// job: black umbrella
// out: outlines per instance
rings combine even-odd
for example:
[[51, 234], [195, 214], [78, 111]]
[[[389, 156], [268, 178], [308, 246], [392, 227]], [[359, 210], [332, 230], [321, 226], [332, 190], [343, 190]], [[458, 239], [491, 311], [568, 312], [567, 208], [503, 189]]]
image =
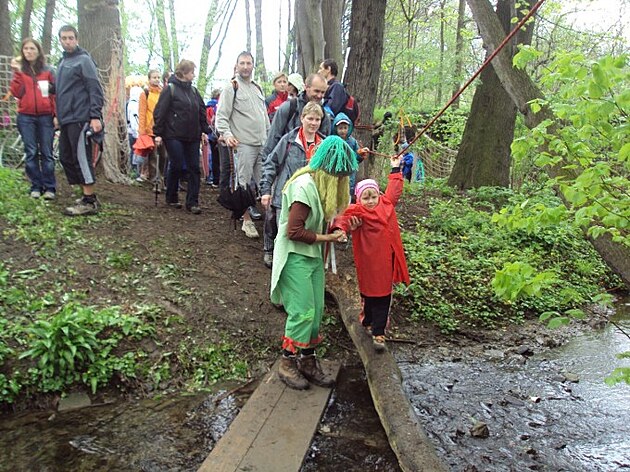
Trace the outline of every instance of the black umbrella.
[[254, 191], [250, 185], [242, 186], [238, 186], [238, 179], [235, 172], [233, 150], [229, 147], [230, 175], [228, 187], [221, 187], [217, 202], [232, 212], [231, 218], [236, 222], [245, 212], [249, 207], [256, 204], [256, 196]]

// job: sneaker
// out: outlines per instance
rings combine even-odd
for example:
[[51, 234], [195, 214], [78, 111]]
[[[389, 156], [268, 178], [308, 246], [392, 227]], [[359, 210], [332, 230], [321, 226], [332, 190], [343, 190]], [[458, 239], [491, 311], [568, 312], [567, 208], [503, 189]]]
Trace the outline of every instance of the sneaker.
[[40, 198], [41, 196], [41, 192], [38, 190], [34, 190], [30, 192], [30, 197], [36, 199]]
[[191, 206], [193, 207], [187, 207], [187, 210], [191, 213], [196, 215], [201, 214], [201, 210], [200, 207], [196, 206]]
[[373, 336], [373, 345], [375, 349], [375, 351], [380, 352], [386, 351], [385, 338], [383, 335], [376, 335], [378, 336]]
[[141, 176], [136, 177], [136, 182], [144, 182], [145, 179]]
[[265, 267], [269, 268], [270, 269], [272, 268], [273, 260], [273, 254], [268, 252], [265, 252], [263, 258]]
[[298, 362], [298, 369], [303, 376], [310, 382], [316, 385], [327, 388], [334, 386], [335, 382], [334, 378], [325, 374], [322, 369], [315, 355], [301, 356]]
[[56, 196], [55, 192], [49, 190], [44, 192], [43, 197], [44, 200], [53, 200], [57, 197]]
[[178, 202], [167, 202], [167, 205], [172, 208], [176, 209], [180, 209], [182, 208], [182, 204]]
[[278, 372], [280, 380], [292, 389], [301, 390], [308, 389], [310, 385], [308, 381], [298, 369], [296, 357], [294, 356], [286, 357], [288, 356], [282, 356], [279, 366]]
[[253, 238], [251, 239], [259, 238], [259, 234], [253, 222], [251, 221], [243, 221], [242, 230], [248, 238]]
[[262, 215], [260, 211], [254, 206], [250, 206], [248, 209], [249, 214], [253, 220], [257, 220], [257, 221], [262, 219]]
[[64, 214], [68, 216], [74, 216], [93, 215], [98, 213], [98, 205], [97, 201], [91, 202], [86, 202], [82, 199], [80, 202], [76, 203], [72, 206], [68, 207], [64, 210]]

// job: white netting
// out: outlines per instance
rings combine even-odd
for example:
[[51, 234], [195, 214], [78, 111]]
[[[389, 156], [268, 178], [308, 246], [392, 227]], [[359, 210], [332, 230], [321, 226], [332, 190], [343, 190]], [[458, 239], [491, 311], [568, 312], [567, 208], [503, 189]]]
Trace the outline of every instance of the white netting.
[[16, 123], [17, 103], [10, 93], [10, 84], [13, 74], [10, 64], [12, 59], [12, 56], [0, 56], [0, 164], [3, 165], [15, 166], [20, 162], [23, 156], [23, 149], [19, 139], [19, 135]]

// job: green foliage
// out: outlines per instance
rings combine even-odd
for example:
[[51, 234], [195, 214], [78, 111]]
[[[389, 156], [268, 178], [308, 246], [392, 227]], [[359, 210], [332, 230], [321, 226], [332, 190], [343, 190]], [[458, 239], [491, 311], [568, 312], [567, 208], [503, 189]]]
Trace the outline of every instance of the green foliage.
[[[547, 101], [540, 100], [531, 104], [534, 111], [548, 106], [558, 118], [554, 121], [546, 120], [522, 137], [515, 140], [511, 149], [517, 160], [536, 152], [543, 144], [546, 150], [538, 154], [534, 164], [542, 168], [555, 167], [553, 174], [561, 174], [547, 184], [559, 189], [569, 209], [551, 209], [544, 205], [529, 209], [529, 221], [521, 221], [522, 212], [516, 209], [502, 219], [502, 223], [512, 227], [546, 225], [568, 218], [587, 230], [589, 236], [596, 238], [606, 233], [619, 243], [630, 247], [630, 146], [627, 141], [630, 134], [630, 91], [627, 85], [630, 81], [630, 66], [627, 56], [606, 56], [596, 61], [588, 61], [579, 53], [565, 53], [558, 56], [541, 78], [542, 84], [554, 92]], [[565, 169], [558, 172], [558, 165]]]
[[507, 200], [511, 207], [520, 206], [526, 201], [535, 206], [543, 202], [560, 204], [547, 190], [537, 195], [514, 194], [508, 189], [482, 188], [463, 195], [432, 197], [426, 194], [430, 204], [430, 215], [418, 221], [416, 232], [404, 232], [403, 237], [412, 283], [408, 290], [400, 292], [408, 304], [413, 318], [433, 320], [444, 331], [454, 331], [461, 327], [470, 326], [494, 327], [501, 323], [519, 321], [529, 314], [536, 315], [553, 311], [569, 316], [586, 303], [596, 300], [603, 287], [613, 283], [614, 278], [578, 230], [566, 223], [530, 231], [526, 228], [512, 229], [493, 223], [493, 213]]

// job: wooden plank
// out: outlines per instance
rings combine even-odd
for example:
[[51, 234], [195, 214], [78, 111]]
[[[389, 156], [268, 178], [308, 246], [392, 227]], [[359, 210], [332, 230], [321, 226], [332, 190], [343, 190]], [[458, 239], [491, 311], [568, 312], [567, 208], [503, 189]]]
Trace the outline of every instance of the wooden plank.
[[[332, 390], [314, 386], [305, 391], [297, 391], [289, 388], [278, 378], [278, 361], [270, 372], [252, 395], [230, 427], [201, 466], [198, 472], [264, 472], [268, 471], [281, 472], [298, 472], [311, 443], [312, 438]], [[339, 370], [339, 363], [322, 361], [322, 368], [336, 377]]]

